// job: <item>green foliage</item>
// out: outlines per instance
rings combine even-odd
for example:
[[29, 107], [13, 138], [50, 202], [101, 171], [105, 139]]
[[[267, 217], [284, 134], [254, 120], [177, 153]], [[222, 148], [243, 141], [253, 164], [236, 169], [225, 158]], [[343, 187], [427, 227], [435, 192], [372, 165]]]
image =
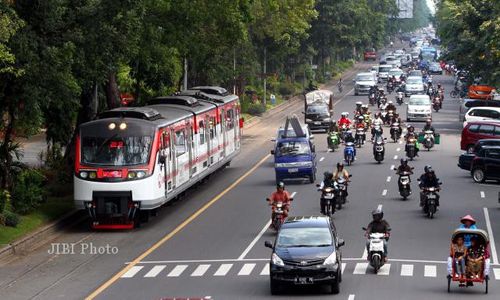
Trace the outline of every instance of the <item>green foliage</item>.
[[444, 0], [439, 3], [436, 18], [438, 33], [442, 40], [442, 42], [448, 51], [447, 58], [454, 60], [458, 67], [469, 70], [472, 76], [477, 77], [481, 77], [485, 83], [495, 86], [500, 85], [500, 67], [499, 63], [500, 59], [500, 8], [498, 1], [480, 0]]
[[255, 116], [259, 116], [266, 111], [266, 107], [263, 104], [259, 103], [252, 103], [248, 105], [245, 112], [251, 115]]
[[287, 81], [280, 84], [279, 91], [280, 94], [284, 96], [289, 96], [294, 94], [295, 92], [295, 87], [293, 83]]
[[9, 192], [6, 190], [0, 190], [0, 213], [1, 215], [4, 211], [6, 207], [8, 202], [9, 202], [10, 196]]
[[11, 202], [15, 212], [22, 214], [26, 214], [35, 208], [36, 208], [44, 201], [44, 192], [43, 187], [45, 178], [43, 176], [39, 171], [32, 169], [27, 169], [22, 171], [16, 176], [15, 183], [12, 188], [11, 195]]
[[10, 211], [5, 211], [3, 214], [3, 222], [5, 225], [6, 226], [13, 227], [17, 227], [20, 221], [20, 217], [17, 214]]

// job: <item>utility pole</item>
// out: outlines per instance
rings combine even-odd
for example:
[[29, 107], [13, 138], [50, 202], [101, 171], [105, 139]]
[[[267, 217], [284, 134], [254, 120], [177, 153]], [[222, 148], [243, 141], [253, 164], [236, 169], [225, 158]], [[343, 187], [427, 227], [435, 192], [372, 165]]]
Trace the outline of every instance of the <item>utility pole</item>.
[[187, 58], [184, 58], [184, 71], [183, 86], [183, 90], [187, 90], [188, 89], [187, 84], [188, 86], [188, 65]]
[[267, 84], [267, 50], [265, 46], [264, 48], [264, 56], [263, 71], [264, 81], [263, 79], [264, 85], [264, 89], [263, 87], [264, 92], [263, 101], [264, 106], [266, 106], [266, 102]]

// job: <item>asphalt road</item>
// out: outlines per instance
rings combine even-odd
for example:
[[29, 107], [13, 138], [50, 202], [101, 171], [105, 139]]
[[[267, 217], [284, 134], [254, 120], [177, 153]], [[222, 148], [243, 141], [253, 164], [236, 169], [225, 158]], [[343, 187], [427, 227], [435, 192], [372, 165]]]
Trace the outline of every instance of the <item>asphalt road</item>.
[[[89, 254], [49, 255], [50, 245], [44, 245], [36, 252], [0, 267], [0, 293], [2, 299], [81, 299], [90, 295], [96, 299], [154, 299], [180, 297], [201, 297], [210, 296], [214, 299], [331, 298], [322, 288], [295, 288], [283, 296], [271, 297], [267, 272], [270, 250], [264, 247], [264, 240], [274, 240], [275, 233], [267, 229], [271, 210], [264, 199], [275, 189], [273, 159], [268, 154], [273, 145], [270, 139], [287, 114], [300, 114], [303, 108], [300, 102], [288, 109], [244, 131], [243, 151], [233, 162], [231, 166], [215, 175], [209, 182], [188, 194], [186, 198], [166, 207], [142, 229], [126, 232], [91, 232], [84, 226], [69, 230], [55, 242], [74, 242], [78, 253], [82, 243], [92, 243], [96, 247], [108, 245], [118, 248], [118, 253], [97, 255]], [[487, 299], [497, 299], [500, 286], [500, 267], [496, 253], [492, 252], [494, 263], [489, 295], [483, 295], [484, 285], [466, 289], [455, 286], [452, 295], [446, 293], [446, 261], [451, 233], [458, 224], [461, 216], [471, 214], [477, 219], [479, 228], [488, 228], [496, 239], [493, 244], [499, 251], [500, 211], [498, 201], [499, 186], [495, 183], [474, 184], [468, 173], [456, 167], [458, 157], [461, 125], [458, 121], [458, 100], [446, 98], [443, 110], [433, 116], [435, 128], [441, 133], [441, 144], [428, 152], [422, 151], [415, 161], [410, 163], [416, 170], [412, 185], [414, 193], [408, 201], [402, 201], [398, 194], [397, 177], [391, 169], [404, 154], [404, 144], [389, 142], [386, 146], [386, 157], [382, 164], [375, 164], [370, 143], [358, 150], [358, 158], [348, 170], [353, 175], [348, 204], [333, 217], [340, 237], [346, 240], [346, 246], [342, 248], [344, 268], [340, 294], [335, 299], [465, 299], [475, 295]], [[375, 276], [363, 257], [365, 241], [361, 227], [367, 225], [371, 217], [370, 212], [379, 205], [383, 206], [386, 218], [393, 229], [389, 247], [389, 261], [382, 273]], [[434, 219], [426, 219], [418, 205], [417, 178], [426, 164], [431, 164], [442, 181], [441, 207]], [[319, 195], [314, 185], [304, 182], [288, 182], [287, 189], [296, 196], [291, 209], [291, 215], [314, 215], [319, 213]], [[346, 96], [336, 96], [335, 114], [337, 119], [344, 110], [352, 113], [356, 101], [367, 101], [367, 96], [353, 96], [351, 77], [356, 73], [370, 68], [371, 63], [362, 63], [344, 75]], [[332, 170], [341, 157], [339, 152], [326, 152], [326, 134], [314, 133], [319, 165], [318, 178], [327, 170]], [[434, 82], [441, 82], [447, 91], [451, 90], [452, 78], [447, 76], [435, 76]], [[397, 108], [404, 120], [406, 105]], [[424, 125], [416, 123], [417, 130]]]

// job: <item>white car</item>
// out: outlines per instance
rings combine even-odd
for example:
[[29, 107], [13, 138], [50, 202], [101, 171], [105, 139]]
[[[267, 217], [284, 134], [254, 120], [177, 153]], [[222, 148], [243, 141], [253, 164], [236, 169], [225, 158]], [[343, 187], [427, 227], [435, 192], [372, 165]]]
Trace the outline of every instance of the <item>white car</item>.
[[409, 76], [406, 81], [405, 88], [405, 96], [407, 97], [411, 95], [420, 94], [425, 94], [425, 89], [422, 77], [418, 76]]
[[391, 65], [395, 68], [397, 68], [401, 67], [401, 63], [400, 59], [399, 59], [395, 56], [387, 56], [385, 60], [385, 61], [387, 65]]
[[480, 107], [474, 107], [469, 110], [465, 115], [463, 126], [464, 127], [466, 126], [468, 122], [481, 121], [489, 121], [500, 122], [500, 107], [484, 107], [478, 106]]
[[392, 65], [384, 64], [386, 65], [381, 65], [379, 66], [378, 75], [378, 82], [387, 81], [388, 77], [388, 73], [393, 67]]
[[354, 80], [355, 84], [354, 88], [355, 90], [355, 95], [366, 94], [368, 94], [371, 87], [375, 86], [377, 84], [374, 77], [373, 73], [369, 72], [371, 73], [361, 73], [357, 74]]
[[407, 107], [407, 121], [416, 120], [420, 120], [424, 121], [432, 117], [432, 107], [430, 97], [427, 95], [412, 95], [409, 100]]

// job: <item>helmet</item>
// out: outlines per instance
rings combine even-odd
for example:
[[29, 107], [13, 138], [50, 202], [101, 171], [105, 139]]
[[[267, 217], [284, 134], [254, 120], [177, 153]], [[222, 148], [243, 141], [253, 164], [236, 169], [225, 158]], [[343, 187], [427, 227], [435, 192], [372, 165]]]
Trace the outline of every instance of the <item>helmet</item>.
[[364, 104], [363, 103], [362, 108], [368, 108], [368, 105], [366, 104]]
[[408, 162], [406, 158], [401, 158], [400, 163], [401, 161], [401, 165], [407, 165]]
[[280, 181], [281, 182], [277, 183], [277, 189], [281, 188], [282, 189], [286, 188], [285, 187], [285, 186], [284, 182]]
[[361, 106], [363, 104], [361, 103], [363, 102], [359, 101], [355, 103], [356, 105], [357, 106]]
[[390, 100], [389, 99], [388, 104], [393, 104], [393, 102], [394, 101]]
[[344, 164], [342, 162], [338, 162], [337, 165], [337, 169], [345, 167], [344, 166]]
[[425, 173], [428, 173], [433, 171], [432, 168], [432, 166], [430, 165], [426, 165], [424, 168]]
[[324, 172], [324, 176], [325, 180], [332, 179], [333, 177], [333, 173], [326, 171], [328, 172]]
[[362, 116], [358, 116], [358, 120], [363, 121], [364, 121], [364, 117]]
[[372, 214], [373, 220], [378, 221], [382, 220], [384, 215], [384, 214], [381, 208], [378, 208], [374, 210], [373, 209]]
[[342, 112], [341, 115], [343, 117], [347, 117], [348, 115], [348, 113], [346, 112]]
[[427, 119], [426, 122], [426, 124], [430, 125], [431, 123], [431, 119]]

